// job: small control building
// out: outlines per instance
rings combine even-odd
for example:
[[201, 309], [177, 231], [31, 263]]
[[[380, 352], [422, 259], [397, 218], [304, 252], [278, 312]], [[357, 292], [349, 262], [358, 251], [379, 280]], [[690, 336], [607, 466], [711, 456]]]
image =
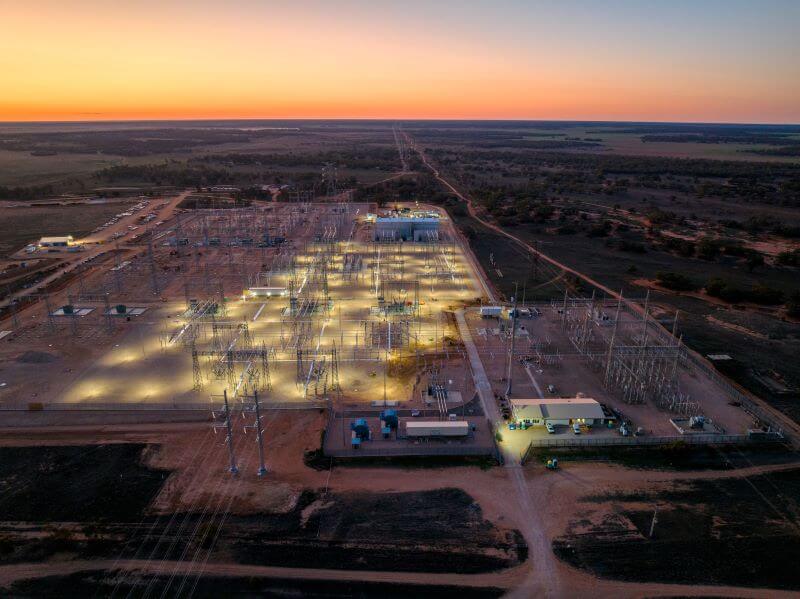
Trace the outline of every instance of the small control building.
[[41, 247], [68, 247], [74, 244], [74, 238], [70, 235], [62, 236], [42, 237], [37, 244]]
[[513, 418], [517, 423], [543, 426], [547, 424], [556, 425], [570, 425], [575, 424], [598, 425], [613, 417], [608, 416], [599, 402], [593, 399], [582, 397], [569, 398], [515, 399], [510, 400]]

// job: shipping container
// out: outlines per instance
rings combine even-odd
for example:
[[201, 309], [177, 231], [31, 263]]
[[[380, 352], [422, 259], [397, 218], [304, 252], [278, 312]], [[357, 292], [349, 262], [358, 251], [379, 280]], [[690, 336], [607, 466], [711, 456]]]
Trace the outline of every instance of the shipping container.
[[465, 421], [412, 421], [406, 423], [406, 432], [409, 437], [449, 437], [466, 436], [469, 431], [469, 422]]

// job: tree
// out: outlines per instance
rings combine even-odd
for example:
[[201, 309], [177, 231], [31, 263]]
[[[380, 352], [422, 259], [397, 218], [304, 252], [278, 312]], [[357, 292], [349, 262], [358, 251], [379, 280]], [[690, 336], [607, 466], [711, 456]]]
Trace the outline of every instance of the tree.
[[788, 316], [795, 318], [800, 318], [800, 291], [794, 291], [789, 297], [789, 299], [786, 304], [786, 312]]
[[687, 276], [680, 273], [660, 271], [656, 273], [656, 278], [659, 285], [666, 288], [678, 291], [689, 291], [697, 288], [697, 284]]
[[800, 250], [795, 249], [791, 251], [783, 251], [778, 254], [776, 258], [776, 263], [783, 266], [800, 266]]
[[755, 268], [760, 267], [764, 265], [764, 258], [762, 254], [757, 252], [752, 252], [748, 254], [746, 261], [747, 267], [749, 272], [752, 272]]
[[734, 286], [729, 282], [720, 278], [715, 278], [708, 281], [705, 288], [708, 295], [719, 298], [731, 303], [737, 303], [743, 300], [745, 294], [743, 290]]
[[697, 245], [697, 253], [700, 258], [707, 260], [715, 260], [720, 252], [720, 244], [715, 240], [707, 238], [703, 238]]

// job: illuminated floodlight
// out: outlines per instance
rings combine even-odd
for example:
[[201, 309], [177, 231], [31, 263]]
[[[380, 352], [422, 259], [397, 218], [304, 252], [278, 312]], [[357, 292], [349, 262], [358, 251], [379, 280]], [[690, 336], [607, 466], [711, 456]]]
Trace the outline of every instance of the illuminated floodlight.
[[243, 295], [243, 299], [249, 298], [270, 297], [284, 297], [288, 295], [287, 287], [250, 287]]

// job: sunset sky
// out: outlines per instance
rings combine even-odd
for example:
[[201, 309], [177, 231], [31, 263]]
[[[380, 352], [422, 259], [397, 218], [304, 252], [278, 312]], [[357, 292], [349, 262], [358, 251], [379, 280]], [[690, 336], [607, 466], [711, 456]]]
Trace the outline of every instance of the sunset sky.
[[800, 115], [800, 1], [735, 0], [651, 1], [496, 0], [492, 1], [396, 1], [140, 0], [135, 3], [93, 0], [0, 0], [0, 121], [179, 118], [469, 118], [690, 121], [799, 123]]

